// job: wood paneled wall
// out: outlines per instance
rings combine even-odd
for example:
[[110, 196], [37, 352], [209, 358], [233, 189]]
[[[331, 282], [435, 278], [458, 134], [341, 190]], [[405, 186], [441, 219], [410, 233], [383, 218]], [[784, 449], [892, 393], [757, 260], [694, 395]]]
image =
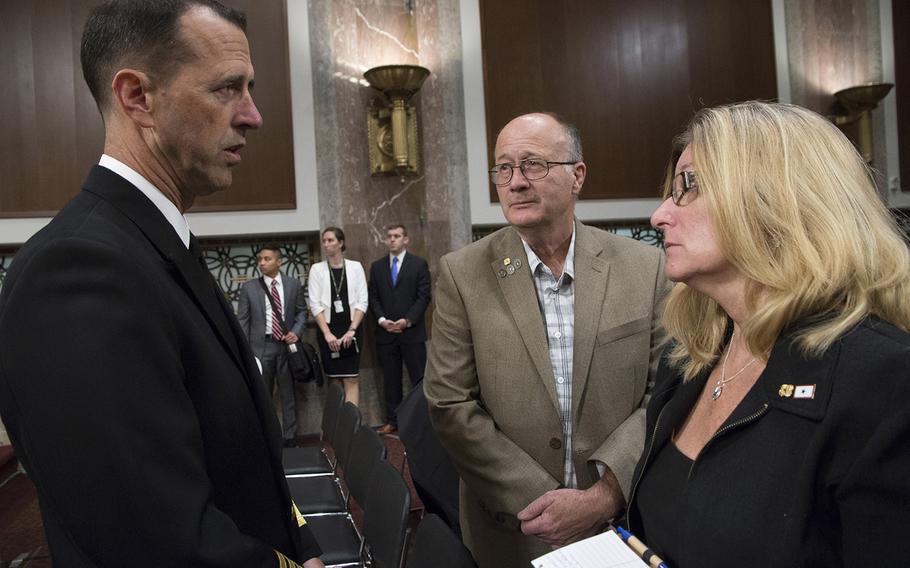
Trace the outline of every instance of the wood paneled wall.
[[0, 83], [0, 119], [5, 134], [0, 138], [0, 217], [16, 217], [52, 215], [77, 192], [91, 164], [97, 161], [103, 146], [103, 128], [98, 111], [82, 77], [79, 56], [82, 23], [86, 18], [91, 2], [71, 1], [56, 3], [16, 0], [1, 3], [0, 18], [6, 24], [4, 33], [0, 35], [0, 76], [5, 77]]
[[263, 118], [262, 129], [247, 132], [247, 146], [243, 149], [243, 162], [234, 169], [234, 183], [229, 190], [198, 199], [191, 211], [270, 210], [296, 208], [296, 202], [293, 149], [292, 115], [290, 86], [286, 0], [221, 0], [226, 4], [244, 11], [247, 16], [247, 32], [255, 74], [254, 99]]
[[[35, 217], [52, 215], [77, 192], [90, 167], [97, 162], [103, 148], [103, 127], [100, 115], [82, 77], [79, 50], [83, 25], [90, 10], [99, 0], [62, 0], [54, 2], [34, 2], [30, 0], [4, 0], [0, 5], [0, 20], [7, 24], [0, 38], [0, 101], [0, 121], [5, 133], [0, 139], [0, 217]], [[230, 190], [199, 199], [193, 211], [286, 209], [295, 208], [295, 196], [285, 0], [228, 0], [228, 4], [247, 10], [248, 28], [257, 85], [254, 96], [265, 121], [262, 131], [249, 132], [243, 163], [234, 169], [234, 185]]]
[[[697, 108], [748, 99], [771, 99], [777, 96], [770, 1], [766, 0], [688, 0], [684, 2], [609, 0], [480, 0], [487, 129], [490, 160], [497, 133], [506, 122], [519, 114], [540, 110], [557, 111], [580, 128], [588, 174], [581, 199], [657, 197], [673, 136], [680, 132]], [[495, 188], [491, 187], [491, 200], [496, 200]]]

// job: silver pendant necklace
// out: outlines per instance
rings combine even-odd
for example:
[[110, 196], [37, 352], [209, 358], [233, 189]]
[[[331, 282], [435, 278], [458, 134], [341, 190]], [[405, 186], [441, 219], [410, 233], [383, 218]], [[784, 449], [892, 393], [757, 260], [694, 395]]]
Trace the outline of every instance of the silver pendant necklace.
[[712, 400], [716, 401], [722, 395], [725, 385], [731, 382], [739, 376], [757, 360], [755, 356], [738, 371], [729, 377], [726, 376], [726, 364], [733, 347], [733, 340], [735, 337], [735, 332], [731, 333], [730, 346], [726, 354], [722, 363], [722, 377], [717, 381], [712, 393]]

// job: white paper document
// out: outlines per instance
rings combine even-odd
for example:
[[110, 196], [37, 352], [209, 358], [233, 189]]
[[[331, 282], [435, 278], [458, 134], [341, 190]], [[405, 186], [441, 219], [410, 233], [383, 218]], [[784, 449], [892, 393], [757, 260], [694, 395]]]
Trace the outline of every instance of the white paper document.
[[532, 561], [532, 567], [537, 568], [649, 568], [646, 564], [624, 543], [614, 531], [608, 531], [555, 550]]

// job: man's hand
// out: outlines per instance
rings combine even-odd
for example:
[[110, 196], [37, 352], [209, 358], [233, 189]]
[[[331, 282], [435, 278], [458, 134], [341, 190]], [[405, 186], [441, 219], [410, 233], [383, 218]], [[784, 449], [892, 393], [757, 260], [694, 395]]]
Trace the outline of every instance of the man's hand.
[[402, 332], [398, 329], [397, 322], [393, 322], [387, 319], [382, 322], [381, 326], [389, 333], [399, 333]]
[[282, 339], [285, 343], [290, 344], [296, 343], [297, 342], [299, 338], [298, 337], [295, 333], [288, 331], [290, 332], [286, 333]]
[[395, 328], [397, 331], [397, 333], [400, 333], [407, 329], [407, 321], [404, 317], [400, 319], [395, 321], [394, 324]]
[[535, 500], [517, 514], [523, 534], [535, 536], [555, 548], [563, 546], [598, 533], [621, 511], [624, 505], [624, 498], [615, 477], [608, 468], [601, 479], [587, 490], [561, 489], [550, 491]]
[[325, 568], [324, 564], [319, 557], [315, 557], [310, 559], [303, 563], [302, 568]]

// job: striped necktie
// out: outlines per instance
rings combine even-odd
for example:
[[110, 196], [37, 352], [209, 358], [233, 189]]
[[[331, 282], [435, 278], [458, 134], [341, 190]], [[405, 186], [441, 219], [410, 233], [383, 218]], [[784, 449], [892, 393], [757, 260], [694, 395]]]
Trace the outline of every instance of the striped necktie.
[[273, 339], [278, 340], [282, 338], [283, 336], [282, 326], [279, 319], [282, 309], [281, 299], [277, 285], [277, 279], [273, 279], [271, 285], [271, 295], [274, 302], [274, 308], [272, 311], [272, 316], [271, 327]]

